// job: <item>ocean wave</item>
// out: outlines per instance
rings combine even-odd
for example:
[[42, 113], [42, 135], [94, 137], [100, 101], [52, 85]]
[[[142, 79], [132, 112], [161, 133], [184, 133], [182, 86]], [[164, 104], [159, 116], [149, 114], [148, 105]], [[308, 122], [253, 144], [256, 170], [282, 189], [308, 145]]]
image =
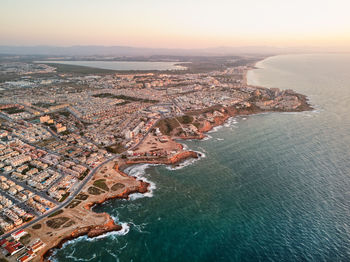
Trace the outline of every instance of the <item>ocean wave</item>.
[[317, 114], [322, 112], [326, 110], [322, 107], [318, 105], [312, 105], [313, 109], [313, 110], [310, 112], [315, 113]]
[[121, 260], [118, 258], [118, 254], [122, 254], [121, 253], [128, 245], [128, 243], [125, 243], [125, 245], [118, 249], [115, 249], [111, 250], [107, 248], [105, 248], [106, 252], [113, 257], [114, 257], [116, 262], [118, 262]]
[[[222, 125], [220, 125], [213, 127], [213, 129], [207, 132], [207, 134], [210, 133], [214, 133], [218, 131], [224, 127], [230, 127], [236, 124], [238, 124], [238, 118], [236, 117], [232, 117], [228, 118]], [[246, 118], [244, 117], [241, 119], [245, 120]]]
[[182, 144], [183, 148], [183, 150], [188, 151], [189, 149], [189, 148], [186, 144]]
[[206, 134], [204, 138], [203, 137], [202, 141], [206, 141], [210, 139], [213, 139], [211, 138], [213, 137], [208, 134]]
[[135, 165], [127, 168], [125, 171], [128, 175], [135, 177], [137, 180], [141, 180], [145, 182], [149, 183], [148, 192], [144, 193], [134, 193], [129, 195], [130, 200], [134, 200], [139, 199], [145, 197], [153, 197], [153, 193], [156, 188], [156, 184], [148, 179], [146, 176], [146, 169], [152, 166], [158, 166], [158, 164], [138, 164], [140, 165]]
[[[203, 154], [203, 152], [208, 152], [202, 147], [197, 147], [202, 151], [194, 151], [197, 152], [199, 154]], [[204, 153], [204, 158], [206, 156]]]
[[[68, 245], [73, 245], [79, 242], [95, 242], [101, 240], [99, 239], [110, 238], [115, 239], [116, 237], [126, 235], [130, 230], [130, 226], [128, 223], [124, 222], [119, 224], [122, 226], [122, 229], [118, 231], [114, 231], [110, 232], [91, 238], [85, 235], [86, 236], [81, 236], [75, 239], [71, 240], [68, 241], [63, 244], [61, 249], [65, 249]], [[96, 257], [94, 253], [92, 258], [86, 259], [78, 258], [74, 257], [75, 249], [69, 254], [65, 255], [68, 259], [68, 257], [74, 260], [75, 261], [89, 261]], [[55, 257], [57, 253], [58, 249], [56, 249], [52, 254], [50, 258], [51, 261], [58, 261]], [[115, 216], [111, 218], [115, 219]]]
[[128, 233], [130, 230], [130, 226], [127, 222], [123, 222], [120, 224], [122, 227], [122, 229], [118, 231], [117, 231], [110, 232], [104, 235], [108, 236], [122, 236], [128, 234]]
[[222, 128], [223, 128], [223, 125], [219, 125], [214, 127], [212, 127], [214, 128], [206, 133], [214, 133], [218, 131]]
[[143, 223], [139, 225], [132, 222], [129, 222], [129, 223], [132, 227], [134, 229], [138, 232], [141, 233], [151, 233], [148, 231], [144, 231], [145, 227], [146, 227], [147, 223]]
[[[74, 261], [81, 261], [86, 262], [94, 260], [97, 257], [96, 254], [94, 254], [90, 257], [92, 258], [85, 259], [81, 258], [78, 258], [74, 256], [75, 250], [73, 250], [73, 251], [70, 255], [66, 255], [65, 257], [73, 260]], [[53, 260], [56, 261], [58, 260]]]
[[305, 114], [305, 112], [278, 112], [279, 114], [288, 115], [296, 115]]
[[229, 118], [224, 124], [224, 127], [231, 127], [233, 125], [237, 124], [238, 122], [236, 117], [231, 117], [233, 118]]
[[322, 112], [323, 111], [325, 110], [322, 109], [315, 109], [311, 111], [294, 112], [279, 112], [280, 114], [289, 115], [301, 115], [307, 117], [313, 117]]
[[178, 170], [193, 164], [201, 159], [206, 157], [206, 154], [202, 152], [192, 150], [197, 153], [199, 157], [197, 158], [191, 158], [184, 161], [178, 164], [174, 165], [168, 165], [167, 164], [166, 169], [171, 170]]

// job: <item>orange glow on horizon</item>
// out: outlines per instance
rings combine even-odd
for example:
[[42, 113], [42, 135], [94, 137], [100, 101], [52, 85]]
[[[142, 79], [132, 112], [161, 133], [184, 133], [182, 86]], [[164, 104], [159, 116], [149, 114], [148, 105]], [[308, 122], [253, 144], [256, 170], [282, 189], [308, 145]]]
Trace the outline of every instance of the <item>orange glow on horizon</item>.
[[325, 1], [311, 0], [307, 1], [297, 0], [290, 2], [271, 0], [262, 1], [254, 0], [220, 0], [216, 1], [206, 0], [190, 2], [183, 0], [172, 2], [156, 0], [143, 1], [132, 0], [123, 2], [108, 0], [97, 1], [91, 0], [54, 0], [50, 1], [38, 0], [30, 3], [24, 0], [5, 0], [0, 5], [0, 45], [103, 45], [107, 46], [116, 45], [161, 48], [203, 48], [223, 46], [281, 46], [285, 47], [306, 46], [331, 47], [350, 48], [350, 18], [347, 13], [350, 8], [350, 2], [343, 0]]

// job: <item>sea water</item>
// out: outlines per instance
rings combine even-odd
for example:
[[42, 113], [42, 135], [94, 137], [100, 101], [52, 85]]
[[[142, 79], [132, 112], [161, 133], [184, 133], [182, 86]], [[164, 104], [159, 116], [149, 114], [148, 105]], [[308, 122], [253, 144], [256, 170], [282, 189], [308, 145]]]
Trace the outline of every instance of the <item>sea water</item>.
[[153, 182], [151, 197], [135, 197], [130, 200], [111, 200], [93, 209], [97, 212], [108, 212], [118, 221], [129, 226], [126, 234], [108, 235], [89, 241], [85, 237], [68, 243], [53, 256], [56, 261], [350, 261], [350, 64], [350, 55], [288, 55], [269, 58], [257, 64], [258, 69], [249, 72], [248, 79], [251, 84], [284, 89], [293, 89], [308, 96], [315, 111], [296, 113], [269, 113], [233, 119], [216, 132], [210, 133], [211, 138], [205, 141], [193, 141], [185, 142], [189, 148], [205, 153], [205, 157], [181, 168], [169, 169], [163, 166], [136, 166], [128, 172]]

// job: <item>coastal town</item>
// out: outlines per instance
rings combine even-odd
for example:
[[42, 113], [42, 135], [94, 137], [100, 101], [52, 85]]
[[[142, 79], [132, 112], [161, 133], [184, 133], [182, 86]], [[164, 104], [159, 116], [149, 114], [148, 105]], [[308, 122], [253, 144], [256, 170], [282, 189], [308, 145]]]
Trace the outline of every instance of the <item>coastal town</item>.
[[174, 71], [129, 72], [115, 71], [79, 73], [50, 64], [31, 62], [5, 61], [0, 64], [0, 256], [9, 261], [31, 261], [48, 260], [53, 248], [60, 247], [65, 241], [84, 235], [91, 237], [123, 228], [107, 214], [97, 214], [90, 209], [93, 205], [115, 198], [127, 198], [131, 193], [147, 193], [148, 184], [123, 172], [126, 166], [141, 163], [151, 163], [175, 165], [188, 158], [199, 158], [198, 153], [184, 149], [177, 139], [202, 139], [209, 130], [232, 117], [263, 112], [288, 112], [310, 110], [306, 97], [291, 90], [270, 89], [247, 84], [246, 74], [256, 63], [250, 61], [241, 65], [224, 67], [220, 69], [196, 71], [191, 69]]

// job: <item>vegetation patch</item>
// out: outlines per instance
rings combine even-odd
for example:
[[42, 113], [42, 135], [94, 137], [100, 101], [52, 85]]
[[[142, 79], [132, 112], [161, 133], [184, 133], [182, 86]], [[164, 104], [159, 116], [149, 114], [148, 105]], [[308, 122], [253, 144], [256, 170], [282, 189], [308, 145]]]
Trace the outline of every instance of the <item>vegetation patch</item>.
[[75, 199], [80, 200], [86, 200], [88, 197], [88, 195], [83, 193], [79, 193], [75, 198]]
[[70, 192], [65, 193], [63, 196], [62, 194], [62, 198], [58, 201], [60, 202], [63, 202], [70, 194]]
[[73, 200], [65, 207], [68, 208], [74, 208], [80, 204], [82, 202], [78, 200]]
[[43, 226], [39, 223], [34, 225], [33, 224], [32, 229], [33, 229], [37, 230], [41, 228]]
[[107, 147], [104, 148], [110, 153], [112, 153], [116, 154], [124, 152], [126, 150], [124, 146], [120, 143], [116, 143]]
[[7, 113], [8, 114], [15, 114], [25, 112], [25, 110], [21, 108], [15, 107], [11, 107], [9, 108], [5, 108], [0, 111], [2, 111]]
[[78, 177], [79, 180], [83, 180], [89, 173], [90, 171], [88, 168], [83, 174]]
[[63, 227], [64, 228], [66, 228], [71, 226], [75, 224], [76, 223], [72, 220], [70, 220], [70, 221], [64, 224]]
[[184, 115], [184, 116], [177, 117], [177, 120], [182, 124], [189, 124], [193, 122], [193, 117], [188, 115]]
[[88, 193], [92, 195], [99, 195], [105, 192], [99, 189], [100, 188], [93, 187], [89, 187], [88, 189]]
[[198, 129], [199, 129], [201, 125], [200, 122], [194, 122], [193, 125]]
[[73, 73], [81, 75], [92, 74], [111, 74], [116, 72], [115, 70], [111, 70], [105, 69], [95, 68], [83, 66], [73, 65], [64, 64], [48, 63], [51, 66], [55, 67], [57, 73]]
[[175, 136], [179, 137], [184, 134], [185, 134], [182, 129], [180, 129], [176, 132]]
[[125, 187], [125, 185], [121, 183], [118, 183], [114, 184], [111, 188], [112, 191], [116, 191]]
[[116, 95], [109, 93], [102, 93], [93, 95], [95, 97], [104, 98], [121, 99], [126, 101], [137, 102], [153, 103], [157, 103], [160, 101], [156, 100], [144, 99], [142, 98], [134, 97], [123, 95]]
[[24, 218], [23, 220], [24, 222], [28, 222], [32, 220], [33, 219], [35, 218], [31, 217], [28, 217], [30, 218]]
[[64, 212], [61, 208], [60, 210], [57, 211], [48, 216], [50, 218], [58, 215]]
[[109, 189], [105, 182], [107, 180], [103, 179], [101, 179], [94, 181], [93, 186], [94, 184], [94, 186], [106, 191], [109, 191]]
[[70, 219], [67, 217], [59, 217], [51, 219], [46, 222], [47, 226], [51, 228], [56, 229], [60, 228], [63, 224], [67, 222]]
[[32, 234], [27, 234], [23, 236], [19, 239], [19, 243], [20, 242], [24, 245], [28, 245], [30, 241], [31, 235]]
[[50, 108], [48, 107], [59, 105], [56, 103], [52, 103], [42, 102], [38, 102], [32, 105], [43, 108]]
[[174, 118], [167, 118], [169, 119], [164, 119], [160, 120], [157, 124], [157, 126], [164, 135], [170, 135], [170, 134], [175, 128], [179, 127], [179, 122]]
[[51, 143], [56, 141], [55, 138], [48, 138], [50, 139], [43, 140], [37, 143], [34, 144], [38, 146], [40, 147], [44, 147], [50, 144]]
[[68, 111], [64, 110], [65, 111], [59, 111], [58, 114], [59, 114], [66, 117], [67, 118], [72, 114]]

